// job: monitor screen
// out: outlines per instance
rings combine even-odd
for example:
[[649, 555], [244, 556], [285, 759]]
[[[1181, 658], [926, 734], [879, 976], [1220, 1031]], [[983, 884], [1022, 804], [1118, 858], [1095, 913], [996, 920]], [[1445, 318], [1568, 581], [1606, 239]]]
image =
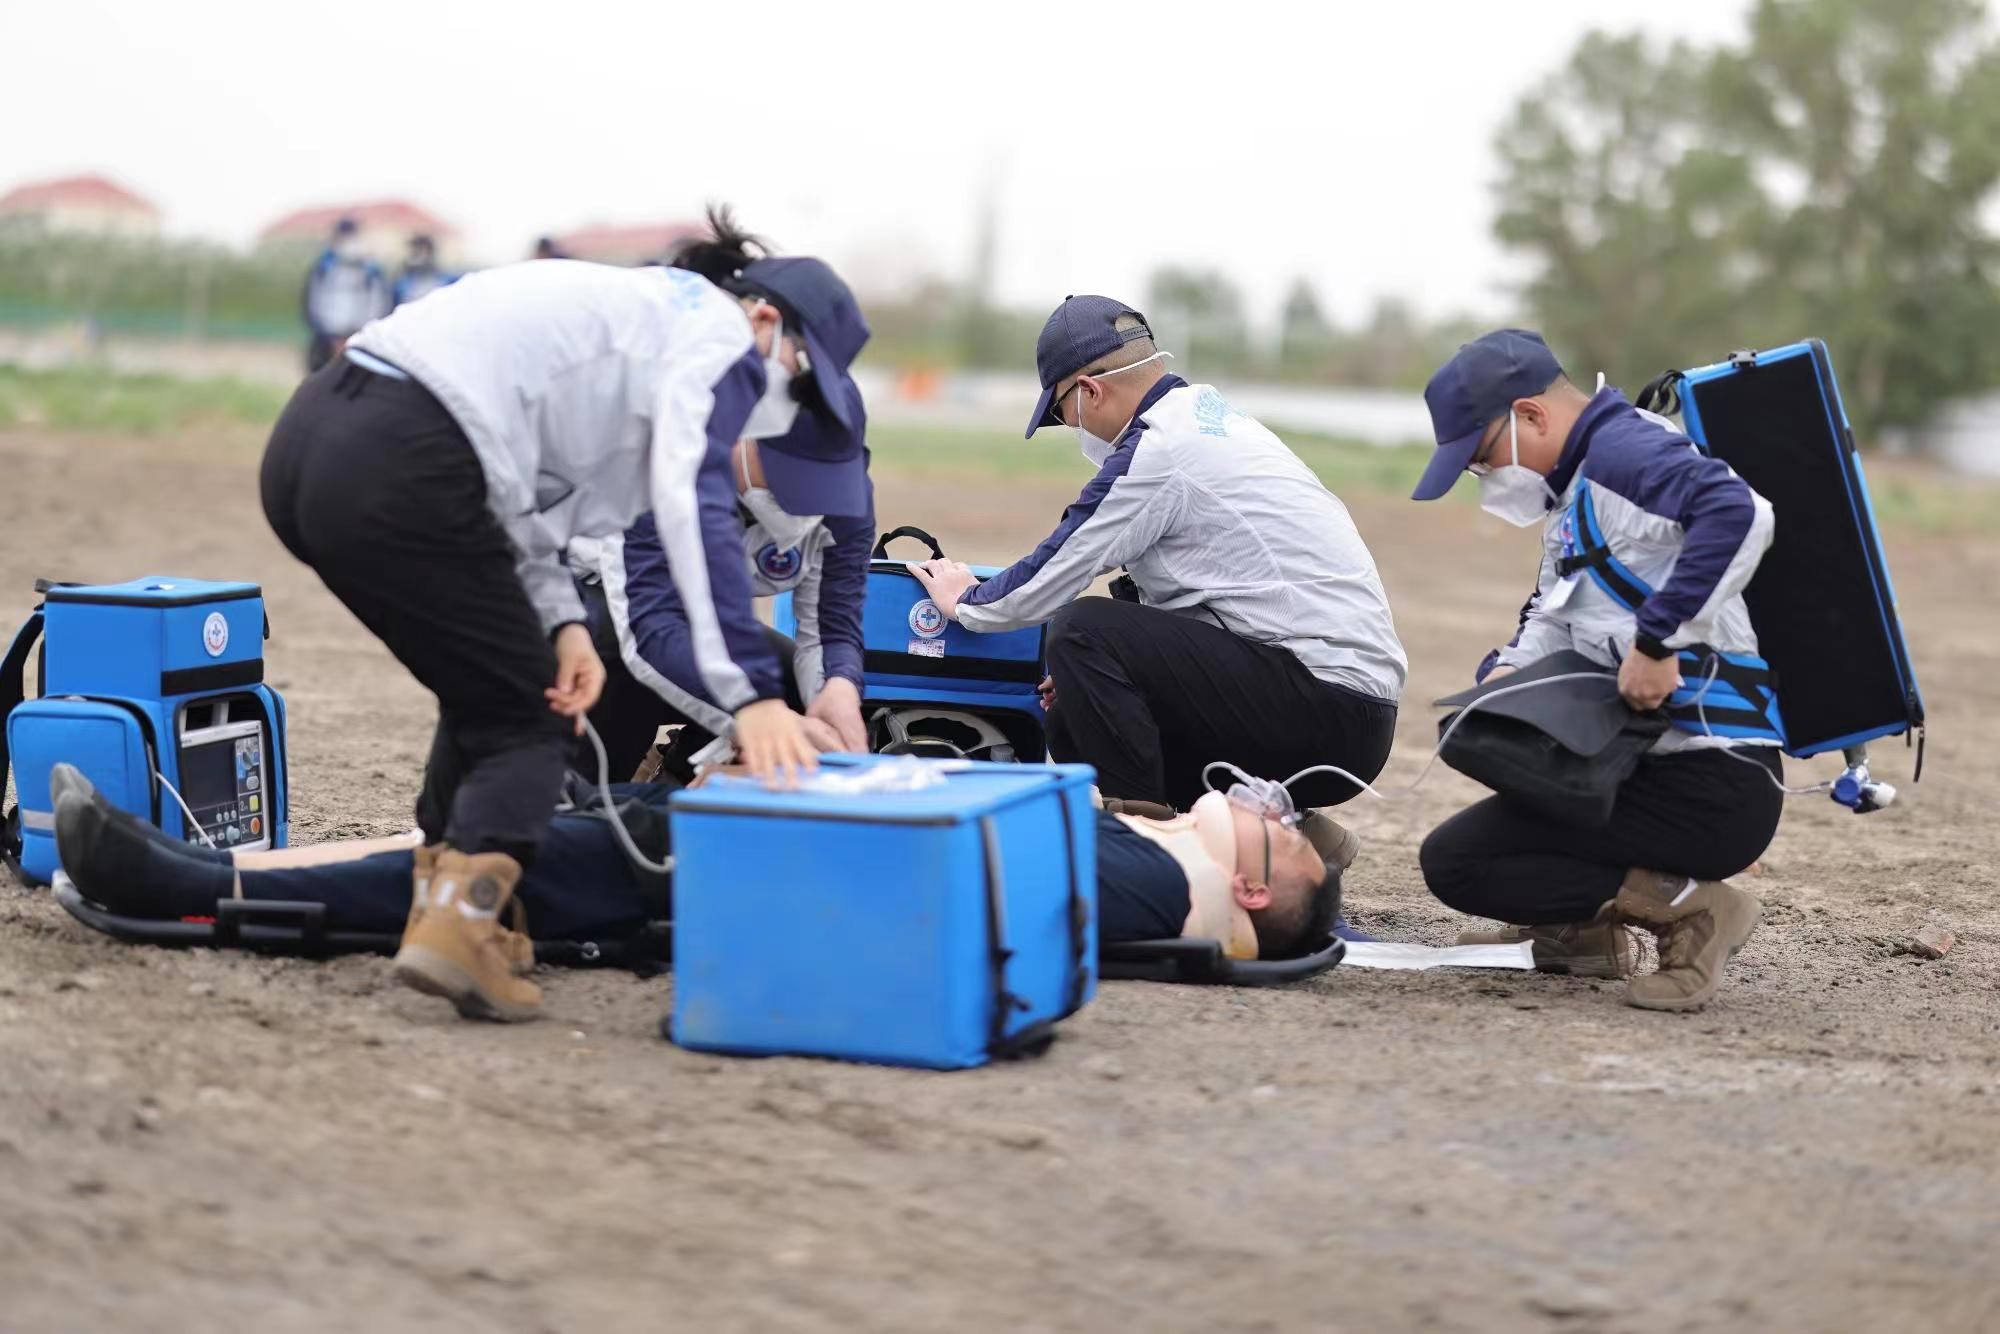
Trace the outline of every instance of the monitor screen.
[[236, 748], [234, 739], [223, 738], [184, 748], [181, 753], [181, 791], [184, 799], [198, 813], [234, 804], [237, 792]]

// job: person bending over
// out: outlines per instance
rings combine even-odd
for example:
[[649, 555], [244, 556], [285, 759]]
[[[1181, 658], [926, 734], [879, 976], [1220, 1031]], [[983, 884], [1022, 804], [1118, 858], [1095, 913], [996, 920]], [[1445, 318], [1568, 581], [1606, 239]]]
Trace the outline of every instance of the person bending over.
[[[1072, 296], [1053, 311], [1036, 346], [1042, 393], [1026, 429], [1069, 425], [1097, 472], [1050, 535], [1031, 553], [983, 582], [957, 562], [933, 561], [911, 566], [943, 613], [973, 632], [997, 631], [1048, 622], [1046, 702], [1051, 756], [1094, 765], [1104, 795], [1187, 808], [1204, 792], [1203, 766], [1225, 760], [1258, 774], [1289, 774], [1316, 764], [1336, 764], [1366, 781], [1377, 776], [1389, 752], [1407, 663], [1374, 562], [1342, 502], [1270, 431], [1230, 405], [1219, 391], [1166, 373], [1144, 316], [1105, 296]], [[1358, 791], [1343, 779], [1317, 774], [1299, 785], [1305, 806], [1336, 805]], [[1093, 579], [1122, 567], [1135, 600], [1078, 597]]]
[[[59, 764], [51, 777], [58, 847], [65, 872], [85, 898], [116, 915], [163, 920], [213, 916], [223, 899], [324, 904], [328, 931], [392, 934], [428, 912], [454, 910], [463, 888], [435, 874], [436, 849], [420, 846], [418, 835], [236, 854], [189, 846], [111, 804], [73, 767]], [[1332, 930], [1340, 900], [1338, 864], [1325, 861], [1308, 834], [1210, 795], [1192, 813], [1167, 820], [1097, 813], [1099, 934], [1104, 944], [1180, 936], [1216, 939], [1230, 958], [1295, 958], [1321, 947]], [[601, 811], [573, 807], [555, 812], [540, 857], [526, 870], [516, 894], [538, 939], [607, 942], [629, 939], [671, 914], [671, 880], [634, 869]], [[614, 784], [621, 817], [643, 852], [657, 862], [670, 850], [667, 810], [673, 784]], [[495, 917], [481, 917], [455, 965], [524, 975], [534, 963], [529, 938]], [[446, 994], [467, 1018], [532, 1018], [534, 1005], [511, 1006], [505, 990], [467, 988]]]
[[[756, 291], [804, 341], [800, 372], [789, 381], [789, 404], [730, 448], [719, 528], [740, 554], [749, 597], [718, 606], [724, 637], [746, 645], [741, 668], [767, 693], [782, 694], [816, 751], [866, 750], [860, 703], [864, 677], [861, 622], [874, 520], [863, 395], [848, 369], [871, 335], [853, 294], [827, 265], [809, 257], [773, 256], [767, 243], [737, 227], [726, 212], [714, 211], [708, 234], [683, 244], [672, 263], [728, 291]], [[647, 513], [622, 535], [574, 539], [565, 554], [608, 670], [603, 694], [589, 716], [604, 740], [613, 777], [631, 777], [663, 724], [682, 723], [667, 770], [683, 782], [693, 776], [685, 760], [719, 737], [738, 741], [735, 719], [722, 705], [717, 680], [704, 671], [698, 627], [676, 582], [668, 546], [679, 539]], [[790, 593], [797, 620], [796, 642], [756, 622], [752, 600]]]
[[1620, 692], [1634, 710], [1666, 709], [1672, 726], [1619, 788], [1609, 824], [1598, 829], [1551, 819], [1498, 794], [1457, 813], [1427, 836], [1419, 855], [1428, 888], [1451, 908], [1512, 924], [1498, 933], [1467, 933], [1461, 943], [1529, 940], [1544, 970], [1625, 977], [1632, 963], [1627, 924], [1659, 938], [1661, 970], [1630, 981], [1627, 999], [1645, 1009], [1698, 1009], [1715, 994], [1723, 965], [1741, 948], [1760, 918], [1758, 900], [1723, 882], [1756, 861], [1774, 836], [1782, 805], [1776, 699], [1742, 595], [1773, 535], [1773, 509], [1723, 462], [1704, 456], [1665, 419], [1639, 411], [1614, 388], [1587, 393], [1570, 382], [1538, 333], [1509, 328], [1467, 343], [1431, 380], [1425, 393], [1439, 444], [1412, 498], [1437, 499], [1466, 471], [1478, 476], [1483, 508], [1517, 526], [1542, 525], [1543, 551], [1538, 584], [1515, 639], [1481, 666], [1483, 680], [1508, 673], [1559, 651], [1573, 650], [1618, 673]]

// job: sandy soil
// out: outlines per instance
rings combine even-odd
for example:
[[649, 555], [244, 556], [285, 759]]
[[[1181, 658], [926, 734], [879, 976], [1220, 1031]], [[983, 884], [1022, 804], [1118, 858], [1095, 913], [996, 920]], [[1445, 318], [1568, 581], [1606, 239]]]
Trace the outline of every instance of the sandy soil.
[[[127, 948], [87, 934], [41, 894], [0, 878], [0, 1329], [1105, 1329], [1606, 1329], [2000, 1328], [2000, 1009], [1993, 800], [2000, 718], [2000, 545], [1897, 536], [1889, 543], [1935, 722], [1927, 780], [1895, 811], [1858, 820], [1821, 799], [1795, 800], [1755, 886], [1768, 912], [1716, 1006], [1684, 1018], [1629, 1010], [1612, 986], [1514, 974], [1334, 974], [1278, 994], [1111, 984], [1042, 1062], [946, 1076], [796, 1060], [736, 1061], [681, 1052], [654, 1036], [672, 984], [603, 973], [547, 976], [548, 1018], [518, 1029], [472, 1025], [388, 983], [381, 960], [311, 963]], [[124, 441], [0, 434], [0, 621], [26, 612], [33, 575], [107, 580], [160, 571], [261, 580], [272, 603], [271, 673], [292, 702], [296, 838], [316, 840], [403, 829], [429, 726], [429, 701], [269, 535], [255, 504], [255, 441]], [[1384, 569], [1416, 670], [1391, 781], [1414, 775], [1433, 725], [1423, 701], [1455, 687], [1519, 605], [1532, 553], [1469, 508], [1362, 499], [1353, 508]], [[1402, 938], [1441, 941], [1465, 924], [1425, 895], [1413, 858], [1421, 832], [1478, 791], [1446, 772], [1404, 804], [1350, 810], [1368, 845], [1348, 885], [1361, 924]], [[926, 521], [965, 557], [1006, 557], [1046, 529], [1067, 497], [1058, 487], [968, 498], [937, 483], [883, 481], [883, 523]], [[1942, 961], [1898, 952], [1908, 931], [1932, 921], [1958, 934]], [[1909, 761], [1893, 748], [1880, 768], [1902, 782]]]

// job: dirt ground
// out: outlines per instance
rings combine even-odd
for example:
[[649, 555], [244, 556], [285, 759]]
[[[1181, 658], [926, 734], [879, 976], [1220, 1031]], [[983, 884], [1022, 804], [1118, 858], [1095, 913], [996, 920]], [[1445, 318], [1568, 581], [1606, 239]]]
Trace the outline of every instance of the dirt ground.
[[[1757, 878], [1767, 917], [1708, 1012], [1676, 1017], [1627, 1009], [1614, 986], [1511, 973], [1383, 974], [1347, 968], [1279, 993], [1109, 983], [1042, 1062], [945, 1075], [796, 1060], [728, 1060], [676, 1050], [654, 1035], [672, 983], [609, 973], [546, 974], [548, 1017], [521, 1027], [477, 1026], [390, 984], [383, 961], [304, 962], [118, 946], [75, 925], [45, 896], [0, 876], [0, 1330], [1236, 1329], [2000, 1329], [2000, 936], [1993, 811], [2000, 725], [2000, 543], [1891, 535], [1889, 546], [1934, 723], [1925, 783], [1911, 790], [1906, 752], [1886, 747], [1879, 768], [1906, 792], [1897, 809], [1859, 820], [1820, 798], [1796, 799]], [[270, 675], [291, 703], [297, 841], [403, 830], [430, 723], [430, 701], [269, 534], [256, 505], [254, 441], [141, 440], [0, 434], [0, 631], [28, 610], [32, 576], [114, 580], [151, 572], [261, 580], [273, 615]], [[1434, 732], [1430, 708], [1510, 624], [1533, 561], [1528, 543], [1471, 510], [1367, 497], [1352, 506], [1381, 563], [1415, 669], [1389, 782], [1412, 778]], [[1414, 856], [1422, 832], [1480, 791], [1446, 771], [1406, 803], [1348, 808], [1367, 845], [1347, 889], [1359, 924], [1396, 938], [1441, 942], [1466, 924], [1423, 891]], [[925, 522], [968, 558], [1008, 557], [1047, 529], [1068, 493], [1045, 483], [1002, 494], [883, 478], [882, 523]], [[1926, 922], [1958, 936], [1947, 957], [1925, 963], [1898, 943]]]

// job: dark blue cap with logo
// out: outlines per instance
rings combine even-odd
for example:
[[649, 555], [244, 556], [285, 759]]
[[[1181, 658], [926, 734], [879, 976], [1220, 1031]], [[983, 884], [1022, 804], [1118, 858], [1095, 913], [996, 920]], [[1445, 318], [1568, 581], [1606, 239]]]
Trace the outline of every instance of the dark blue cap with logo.
[[803, 410], [786, 436], [759, 442], [759, 457], [774, 497], [793, 514], [860, 515], [871, 512], [862, 397], [848, 370], [871, 335], [851, 290], [825, 262], [808, 256], [763, 257], [744, 266], [739, 275], [744, 285], [768, 296], [786, 319], [787, 331], [803, 342], [815, 381], [832, 421], [822, 423]]
[[1461, 346], [1455, 355], [1431, 377], [1424, 392], [1438, 446], [1411, 498], [1429, 501], [1445, 495], [1470, 463], [1489, 424], [1506, 414], [1517, 399], [1542, 395], [1563, 371], [1539, 333], [1520, 329], [1495, 330]]
[[[1062, 380], [1130, 342], [1153, 337], [1143, 315], [1120, 302], [1098, 295], [1071, 295], [1053, 311], [1038, 339], [1036, 352], [1038, 374], [1042, 391], [1025, 433], [1028, 438], [1043, 426], [1063, 424], [1053, 408], [1054, 391]], [[1137, 327], [1120, 331], [1115, 327], [1117, 320], [1127, 315], [1139, 321]]]

